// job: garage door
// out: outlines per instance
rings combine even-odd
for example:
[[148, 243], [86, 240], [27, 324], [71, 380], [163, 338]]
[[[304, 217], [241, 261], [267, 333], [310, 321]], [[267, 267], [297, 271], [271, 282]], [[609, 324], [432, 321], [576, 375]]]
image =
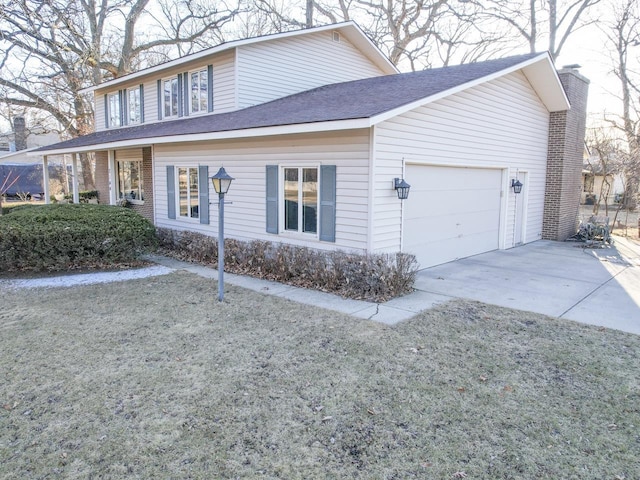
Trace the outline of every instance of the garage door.
[[407, 165], [405, 178], [411, 185], [409, 198], [404, 201], [404, 251], [415, 254], [422, 268], [497, 249], [499, 244], [502, 171], [498, 169], [459, 168]]

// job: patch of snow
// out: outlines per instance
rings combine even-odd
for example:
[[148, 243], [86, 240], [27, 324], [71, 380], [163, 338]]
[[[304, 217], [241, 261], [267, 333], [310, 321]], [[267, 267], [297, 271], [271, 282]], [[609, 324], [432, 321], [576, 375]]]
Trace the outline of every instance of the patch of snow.
[[45, 278], [0, 280], [0, 288], [18, 289], [68, 287], [115, 282], [164, 275], [171, 273], [176, 270], [163, 266], [152, 266], [143, 268], [111, 272], [100, 272], [83, 274], [67, 275]]

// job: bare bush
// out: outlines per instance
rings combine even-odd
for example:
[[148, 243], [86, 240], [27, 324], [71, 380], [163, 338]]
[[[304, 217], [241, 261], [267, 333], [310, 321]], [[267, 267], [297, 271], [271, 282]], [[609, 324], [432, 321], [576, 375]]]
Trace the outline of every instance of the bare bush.
[[[310, 248], [257, 240], [248, 242], [231, 239], [225, 239], [225, 270], [233, 273], [242, 274], [337, 294], [349, 298], [380, 302], [411, 292], [418, 266], [415, 256], [401, 253], [389, 254], [367, 254], [339, 251], [327, 252]], [[217, 239], [194, 232], [158, 229], [161, 250], [166, 254], [186, 261], [215, 266], [218, 260]]]

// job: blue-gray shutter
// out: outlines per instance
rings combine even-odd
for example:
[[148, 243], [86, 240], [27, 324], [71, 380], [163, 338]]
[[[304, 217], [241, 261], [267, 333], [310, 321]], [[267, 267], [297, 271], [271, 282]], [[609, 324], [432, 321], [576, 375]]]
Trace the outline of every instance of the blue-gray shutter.
[[319, 239], [323, 241], [335, 242], [336, 224], [336, 165], [322, 165], [320, 168], [320, 226]]
[[199, 166], [199, 216], [201, 224], [209, 224], [209, 190], [208, 166]]
[[121, 126], [128, 124], [128, 110], [126, 107], [127, 101], [126, 94], [126, 90], [119, 90], [118, 95], [119, 93], [119, 101], [121, 113], [120, 118], [120, 122]]
[[157, 80], [157, 88], [158, 116], [158, 120], [162, 120], [163, 116], [163, 99], [162, 82], [161, 80]]
[[106, 93], [104, 96], [104, 101], [105, 121], [105, 128], [109, 128], [109, 113], [108, 96]]
[[183, 88], [182, 75], [178, 74], [177, 77], [177, 87], [178, 99], [177, 97], [178, 105], [178, 117], [182, 117], [183, 115], [184, 110], [183, 105], [184, 99]]
[[213, 66], [208, 64], [207, 71], [207, 83], [208, 105], [208, 112], [213, 112], [214, 108], [213, 101]]
[[139, 88], [140, 90], [140, 123], [144, 123], [144, 85], [141, 83]]
[[183, 73], [184, 81], [183, 79], [184, 101], [184, 116], [188, 116], [190, 111], [190, 89], [189, 76], [188, 72]]
[[166, 166], [167, 178], [167, 196], [168, 214], [168, 218], [172, 219], [176, 219], [176, 196], [175, 185], [176, 187], [175, 178], [175, 170], [174, 166]]
[[277, 234], [278, 230], [278, 165], [266, 165], [266, 232]]

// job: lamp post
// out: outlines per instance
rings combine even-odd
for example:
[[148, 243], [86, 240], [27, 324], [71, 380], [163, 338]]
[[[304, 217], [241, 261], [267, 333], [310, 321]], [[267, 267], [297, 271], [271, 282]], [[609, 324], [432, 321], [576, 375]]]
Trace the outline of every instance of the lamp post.
[[217, 173], [211, 179], [214, 188], [219, 197], [219, 201], [218, 244], [218, 299], [221, 303], [224, 298], [224, 195], [228, 192], [231, 182], [234, 178], [228, 175], [222, 166]]

